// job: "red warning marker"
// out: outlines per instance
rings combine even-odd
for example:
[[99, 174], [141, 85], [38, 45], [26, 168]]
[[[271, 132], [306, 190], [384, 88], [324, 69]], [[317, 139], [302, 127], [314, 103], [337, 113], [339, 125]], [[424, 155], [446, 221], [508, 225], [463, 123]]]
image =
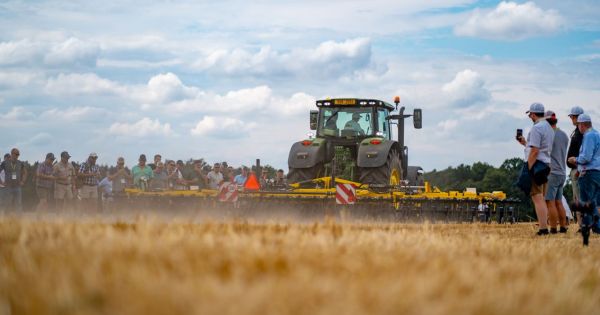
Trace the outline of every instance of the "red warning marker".
[[258, 181], [254, 172], [250, 172], [249, 176], [244, 185], [244, 190], [248, 191], [248, 190], [252, 191], [252, 190], [256, 191], [260, 190], [260, 186], [259, 181]]

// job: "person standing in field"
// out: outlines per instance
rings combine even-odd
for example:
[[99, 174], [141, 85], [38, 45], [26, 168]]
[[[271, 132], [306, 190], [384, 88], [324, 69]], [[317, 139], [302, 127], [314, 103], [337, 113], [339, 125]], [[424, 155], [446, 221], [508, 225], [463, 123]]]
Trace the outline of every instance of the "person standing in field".
[[75, 169], [69, 161], [70, 155], [66, 150], [61, 153], [61, 160], [53, 166], [53, 175], [55, 179], [54, 200], [55, 198], [56, 207], [62, 209], [72, 206], [74, 195], [76, 192], [76, 182]]
[[153, 177], [153, 172], [150, 167], [146, 165], [146, 158], [145, 154], [141, 154], [138, 161], [138, 165], [134, 166], [132, 169], [133, 180], [133, 184], [138, 188], [142, 190], [146, 190], [149, 188], [149, 184]]
[[239, 175], [235, 176], [234, 181], [237, 185], [242, 186], [244, 185], [248, 177], [248, 168], [244, 166], [243, 166], [241, 170], [241, 174], [237, 174]]
[[53, 192], [54, 181], [55, 179], [53, 175], [54, 171], [53, 165], [55, 158], [53, 153], [47, 153], [44, 163], [39, 163], [37, 168], [36, 175], [36, 191], [39, 201], [35, 211], [47, 211], [52, 192]]
[[600, 133], [593, 128], [591, 118], [588, 114], [580, 114], [577, 121], [579, 130], [584, 136], [578, 157], [569, 157], [569, 163], [577, 164], [579, 175], [578, 182], [580, 190], [580, 202], [585, 203], [591, 203], [594, 208], [594, 213], [595, 221], [591, 231], [596, 233], [600, 233], [600, 223], [598, 220], [598, 207], [600, 207]]
[[[548, 177], [548, 189], [545, 198], [548, 210], [550, 233], [554, 234], [559, 233], [567, 233], [567, 227], [566, 211], [562, 203], [563, 193], [563, 189], [566, 178], [566, 163], [567, 148], [569, 143], [569, 139], [566, 133], [557, 127], [557, 119], [554, 111], [546, 111], [546, 119], [554, 131], [554, 136], [551, 154], [551, 164], [550, 162], [551, 171]], [[557, 230], [557, 222], [560, 226], [560, 231]]]
[[118, 157], [116, 167], [111, 171], [107, 177], [112, 183], [112, 194], [117, 196], [124, 194], [125, 189], [130, 183], [132, 179], [131, 173], [125, 166], [125, 161], [123, 157]]
[[155, 170], [158, 164], [158, 163], [162, 162], [162, 156], [159, 154], [155, 154], [153, 159], [153, 163], [148, 164], [149, 167], [153, 170]]
[[80, 196], [82, 200], [82, 204], [84, 209], [96, 211], [98, 206], [98, 185], [100, 176], [101, 176], [99, 168], [96, 164], [98, 156], [96, 153], [90, 153], [90, 154], [86, 162], [82, 163], [79, 170], [78, 175], [83, 181], [83, 185], [80, 190]]
[[571, 135], [570, 139], [570, 143], [567, 154], [567, 165], [571, 169], [569, 175], [571, 182], [572, 187], [573, 201], [579, 200], [579, 194], [578, 176], [577, 165], [568, 161], [569, 158], [578, 156], [581, 145], [583, 138], [583, 134], [579, 130], [577, 126], [577, 122], [578, 116], [584, 113], [584, 110], [578, 106], [574, 106], [570, 111], [569, 116], [575, 128]]
[[[6, 189], [5, 184], [4, 186], [5, 180], [5, 172], [4, 170], [0, 170], [0, 211], [4, 210], [4, 206]], [[8, 153], [4, 155], [4, 157], [3, 161], [6, 161], [10, 159], [10, 153], [9, 155]]]
[[207, 174], [207, 179], [209, 188], [212, 189], [219, 189], [219, 187], [224, 180], [224, 177], [222, 172], [221, 171], [221, 164], [217, 163], [215, 163], [212, 170]]
[[10, 159], [3, 161], [0, 165], [0, 171], [5, 171], [5, 180], [0, 183], [5, 186], [5, 206], [9, 209], [19, 212], [22, 212], [22, 187], [26, 181], [28, 173], [24, 163], [19, 160], [20, 153], [17, 148], [12, 148]]
[[531, 187], [530, 196], [533, 202], [538, 220], [539, 228], [537, 235], [545, 235], [550, 234], [547, 227], [548, 221], [548, 209], [544, 199], [547, 192], [547, 178], [550, 171], [551, 153], [554, 135], [553, 130], [545, 118], [545, 110], [543, 104], [534, 102], [526, 113], [534, 124], [528, 135], [526, 141], [522, 136], [517, 139], [521, 144], [525, 146], [525, 154], [527, 166], [531, 177]]

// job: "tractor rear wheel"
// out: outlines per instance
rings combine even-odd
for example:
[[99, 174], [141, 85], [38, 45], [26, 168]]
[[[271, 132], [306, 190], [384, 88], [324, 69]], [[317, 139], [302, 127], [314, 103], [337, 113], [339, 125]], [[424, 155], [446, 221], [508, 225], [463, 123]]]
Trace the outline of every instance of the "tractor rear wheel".
[[402, 173], [400, 155], [396, 149], [390, 149], [386, 162], [381, 167], [365, 167], [360, 169], [360, 182], [363, 184], [392, 185], [398, 185], [402, 177]]
[[318, 162], [315, 166], [308, 168], [290, 168], [287, 178], [289, 184], [294, 183], [311, 180], [317, 178], [322, 177], [324, 173], [323, 164]]

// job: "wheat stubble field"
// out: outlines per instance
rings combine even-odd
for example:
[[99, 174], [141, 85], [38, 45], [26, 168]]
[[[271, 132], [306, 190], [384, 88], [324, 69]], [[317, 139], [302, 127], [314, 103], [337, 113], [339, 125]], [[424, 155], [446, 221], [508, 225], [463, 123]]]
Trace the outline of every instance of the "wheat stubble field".
[[595, 314], [600, 308], [600, 238], [593, 237], [589, 248], [583, 248], [572, 227], [568, 234], [541, 238], [533, 236], [536, 227], [532, 225], [405, 224], [344, 222], [296, 223], [259, 223], [232, 221], [188, 223], [184, 221], [140, 218], [125, 222], [90, 219], [83, 220], [51, 218], [0, 217], [0, 314]]

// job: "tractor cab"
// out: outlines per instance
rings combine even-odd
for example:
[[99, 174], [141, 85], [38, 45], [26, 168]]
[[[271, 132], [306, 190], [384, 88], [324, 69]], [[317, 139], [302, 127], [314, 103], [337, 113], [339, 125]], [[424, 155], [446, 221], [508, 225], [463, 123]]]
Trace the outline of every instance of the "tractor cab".
[[311, 129], [316, 130], [318, 138], [324, 138], [335, 141], [336, 140], [355, 142], [365, 138], [377, 136], [387, 139], [391, 139], [390, 121], [386, 118], [394, 108], [392, 105], [378, 100], [356, 99], [334, 99], [330, 100], [317, 101], [318, 111], [311, 111]]

